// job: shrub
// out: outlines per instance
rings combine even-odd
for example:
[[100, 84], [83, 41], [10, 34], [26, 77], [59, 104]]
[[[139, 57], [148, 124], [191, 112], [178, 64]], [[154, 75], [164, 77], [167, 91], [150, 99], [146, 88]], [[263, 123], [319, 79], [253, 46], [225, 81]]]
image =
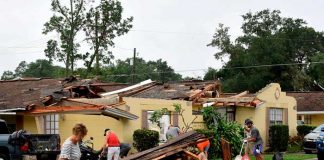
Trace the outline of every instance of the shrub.
[[133, 146], [140, 152], [154, 147], [158, 146], [159, 140], [159, 132], [151, 130], [143, 129], [137, 129], [139, 130], [135, 130], [133, 136], [133, 142], [134, 140]]
[[211, 130], [205, 129], [197, 129], [196, 131], [201, 134], [203, 134], [207, 137], [214, 137], [210, 139], [210, 147], [208, 151], [208, 158], [211, 159], [216, 158], [217, 156], [217, 148], [216, 150], [217, 146], [216, 143], [217, 139], [215, 139], [215, 132]]
[[272, 151], [286, 151], [288, 146], [289, 132], [288, 126], [286, 125], [274, 125], [270, 127], [269, 132], [269, 144]]
[[204, 109], [202, 110], [204, 122], [206, 123], [207, 128], [213, 131], [214, 133], [215, 147], [216, 145], [215, 150], [217, 157], [220, 157], [222, 152], [221, 150], [221, 146], [220, 139], [223, 138], [228, 141], [231, 145], [232, 153], [232, 157], [238, 155], [242, 144], [243, 136], [243, 130], [241, 126], [235, 122], [232, 122], [226, 121], [226, 119], [220, 115], [214, 107], [204, 107]]
[[303, 137], [307, 134], [309, 133], [317, 127], [314, 126], [300, 125], [301, 126], [297, 126], [298, 135]]

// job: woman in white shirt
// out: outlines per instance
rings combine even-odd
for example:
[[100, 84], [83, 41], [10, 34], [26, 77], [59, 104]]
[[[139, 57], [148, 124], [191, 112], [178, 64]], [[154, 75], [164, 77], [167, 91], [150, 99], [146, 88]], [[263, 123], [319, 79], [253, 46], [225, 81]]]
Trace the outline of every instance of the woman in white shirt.
[[80, 160], [81, 156], [81, 152], [79, 146], [79, 142], [86, 136], [87, 132], [87, 128], [81, 123], [79, 123], [75, 125], [72, 130], [73, 135], [66, 139], [62, 146], [61, 151], [59, 158], [59, 160]]

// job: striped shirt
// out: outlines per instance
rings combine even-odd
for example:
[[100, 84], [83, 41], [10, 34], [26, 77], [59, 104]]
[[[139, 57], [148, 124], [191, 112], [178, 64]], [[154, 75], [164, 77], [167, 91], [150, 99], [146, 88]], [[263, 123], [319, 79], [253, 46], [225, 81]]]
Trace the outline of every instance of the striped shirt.
[[61, 151], [59, 158], [64, 158], [70, 160], [80, 160], [81, 154], [80, 147], [79, 149], [79, 144], [77, 143], [78, 144], [73, 144], [73, 143], [70, 139], [69, 137], [68, 139], [66, 139], [62, 146]]

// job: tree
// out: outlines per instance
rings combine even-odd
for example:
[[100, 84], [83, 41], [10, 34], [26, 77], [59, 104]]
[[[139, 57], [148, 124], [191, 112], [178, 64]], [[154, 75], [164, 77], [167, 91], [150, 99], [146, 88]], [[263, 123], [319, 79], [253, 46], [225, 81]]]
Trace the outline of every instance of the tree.
[[32, 62], [28, 64], [28, 66], [24, 73], [21, 75], [28, 77], [49, 77], [53, 78], [60, 77], [64, 76], [62, 74], [63, 67], [59, 67], [53, 66], [51, 62], [47, 60], [43, 59], [39, 59], [35, 61], [37, 62]]
[[52, 0], [51, 7], [52, 5], [52, 10], [54, 14], [49, 21], [44, 24], [43, 34], [47, 34], [51, 32], [55, 32], [59, 34], [60, 38], [60, 42], [53, 40], [49, 40], [47, 43], [47, 47], [44, 51], [46, 56], [52, 61], [54, 59], [65, 63], [66, 75], [68, 75], [70, 71], [74, 72], [74, 62], [79, 58], [81, 58], [81, 54], [77, 54], [77, 49], [80, 45], [74, 41], [77, 34], [82, 27], [84, 23], [85, 13], [85, 9], [84, 0], [71, 0], [68, 7], [61, 4], [59, 0]]
[[15, 70], [15, 77], [21, 77], [26, 70], [27, 69], [27, 65], [28, 65], [26, 61], [21, 61]]
[[149, 79], [151, 79], [155, 81], [164, 82], [181, 80], [181, 75], [174, 72], [174, 71], [171, 66], [168, 65], [167, 62], [160, 59], [156, 61], [150, 61], [146, 62], [143, 58], [137, 58], [135, 59], [136, 69], [135, 73], [132, 73], [132, 70], [130, 64], [131, 59], [129, 58], [123, 61], [124, 60], [117, 60], [115, 63], [103, 68], [103, 71], [102, 80], [107, 81], [113, 82], [128, 83], [132, 82], [132, 76], [134, 76], [134, 81], [135, 83]]
[[207, 80], [213, 80], [217, 79], [217, 75], [216, 77], [217, 73], [217, 70], [214, 69], [210, 67], [209, 66], [208, 70], [204, 76], [204, 78], [202, 79]]
[[91, 46], [91, 50], [93, 50], [93, 53], [88, 53], [83, 56], [84, 61], [87, 68], [87, 75], [91, 70], [94, 59], [95, 61], [95, 70], [96, 74], [99, 74], [100, 66], [100, 61], [103, 63], [109, 63], [113, 57], [112, 53], [108, 49], [109, 46], [114, 47], [114, 41], [113, 43], [114, 38], [122, 35], [128, 32], [132, 27], [132, 23], [133, 17], [125, 18], [127, 19], [122, 19], [122, 13], [123, 9], [120, 2], [116, 0], [101, 0], [99, 5], [95, 7], [90, 8], [89, 12], [86, 15], [84, 30], [87, 36], [86, 40]]
[[1, 80], [11, 80], [15, 78], [15, 76], [13, 72], [8, 70], [6, 72], [5, 70], [2, 76], [1, 75]]
[[220, 48], [220, 52], [215, 53], [215, 59], [222, 59], [229, 56], [229, 60], [217, 74], [223, 81], [223, 91], [238, 92], [244, 90], [256, 91], [263, 87], [270, 82], [276, 82], [281, 84], [283, 90], [308, 90], [312, 89], [312, 80], [307, 72], [309, 67], [305, 63], [310, 62], [312, 57], [316, 55], [323, 54], [323, 40], [324, 36], [322, 32], [317, 32], [312, 28], [307, 26], [307, 23], [301, 19], [286, 18], [280, 16], [280, 11], [277, 10], [271, 11], [267, 9], [254, 14], [250, 12], [242, 16], [243, 18], [242, 30], [244, 35], [237, 37], [233, 43], [228, 33], [229, 28], [221, 24], [216, 31], [211, 42], [208, 46]]

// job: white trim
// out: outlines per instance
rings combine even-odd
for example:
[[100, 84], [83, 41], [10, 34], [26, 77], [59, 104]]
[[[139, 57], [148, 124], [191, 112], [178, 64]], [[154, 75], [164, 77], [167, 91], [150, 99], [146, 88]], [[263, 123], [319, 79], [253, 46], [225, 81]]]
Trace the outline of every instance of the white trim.
[[137, 84], [124, 88], [114, 91], [110, 92], [102, 93], [101, 96], [105, 97], [110, 95], [117, 94], [123, 92], [139, 87], [141, 87], [141, 86], [149, 84], [153, 82], [151, 79], [150, 79], [143, 81]]
[[299, 115], [311, 115], [320, 114], [324, 114], [324, 111], [301, 111], [296, 113]]
[[16, 112], [0, 112], [0, 115], [16, 115]]
[[4, 112], [13, 111], [25, 111], [25, 108], [14, 108], [10, 109], [6, 109], [0, 110], [0, 112]]

